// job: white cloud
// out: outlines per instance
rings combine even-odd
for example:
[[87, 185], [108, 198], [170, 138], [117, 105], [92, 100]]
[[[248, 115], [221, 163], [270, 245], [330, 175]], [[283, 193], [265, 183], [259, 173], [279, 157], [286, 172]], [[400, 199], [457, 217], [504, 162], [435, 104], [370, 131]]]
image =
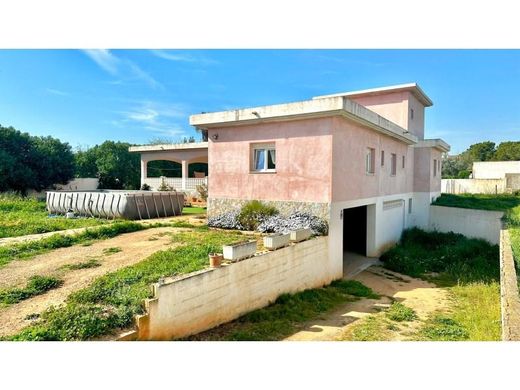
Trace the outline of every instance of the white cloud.
[[61, 96], [69, 96], [71, 95], [67, 92], [56, 89], [50, 88], [46, 88], [46, 92], [49, 94]]
[[[115, 56], [110, 50], [104, 49], [90, 49], [82, 51], [100, 67], [111, 75], [125, 79], [137, 79], [143, 81], [154, 89], [163, 89], [164, 87], [148, 73], [133, 62], [127, 59]], [[121, 83], [121, 80], [116, 80], [116, 83]]]
[[213, 64], [219, 63], [212, 59], [199, 55], [195, 56], [190, 54], [184, 53], [178, 51], [164, 50], [151, 50], [151, 53], [157, 57], [171, 61], [180, 62], [186, 62], [204, 64], [208, 65]]

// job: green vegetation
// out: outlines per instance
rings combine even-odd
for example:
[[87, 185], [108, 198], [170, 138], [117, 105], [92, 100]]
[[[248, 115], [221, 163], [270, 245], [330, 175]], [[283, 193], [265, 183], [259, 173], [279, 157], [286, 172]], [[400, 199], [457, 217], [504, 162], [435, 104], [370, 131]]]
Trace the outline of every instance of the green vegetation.
[[509, 195], [505, 194], [494, 195], [480, 194], [462, 194], [458, 195], [448, 194], [443, 194], [432, 204], [440, 206], [454, 207], [472, 209], [490, 210], [497, 211], [505, 211], [520, 206], [520, 196]]
[[123, 250], [119, 247], [111, 247], [103, 249], [103, 254], [105, 255], [109, 255], [121, 252]]
[[448, 156], [443, 159], [443, 170], [442, 172], [443, 178], [459, 178], [461, 179], [468, 178], [471, 172], [473, 162], [478, 161], [495, 161], [520, 160], [520, 142], [502, 142], [497, 148], [494, 142], [487, 141], [471, 145], [467, 150], [460, 154], [455, 156]]
[[92, 258], [84, 262], [82, 262], [71, 264], [67, 264], [61, 267], [60, 268], [60, 269], [71, 270], [79, 270], [84, 269], [93, 268], [101, 266], [101, 264], [98, 259], [94, 258]]
[[450, 312], [436, 315], [426, 321], [416, 338], [422, 340], [500, 340], [500, 307], [499, 262], [498, 246], [494, 246], [482, 240], [469, 239], [459, 234], [449, 233], [425, 232], [418, 229], [404, 231], [400, 244], [385, 253], [382, 257], [386, 268], [412, 276], [425, 277], [447, 288], [453, 300], [453, 307]]
[[184, 207], [183, 210], [182, 214], [185, 215], [204, 214], [206, 213], [206, 209], [201, 207]]
[[62, 285], [63, 281], [53, 277], [37, 276], [33, 276], [28, 281], [27, 285], [22, 288], [13, 288], [2, 290], [0, 290], [0, 303], [5, 305], [14, 304], [19, 302], [44, 293], [50, 290], [58, 287]]
[[0, 126], [0, 192], [15, 191], [24, 194], [31, 189], [39, 191], [59, 183], [67, 183], [74, 175], [74, 158], [70, 145], [50, 136], [44, 137], [32, 136], [27, 133], [23, 133], [11, 127], [4, 127]]
[[21, 236], [31, 234], [37, 234], [68, 229], [93, 226], [107, 223], [109, 221], [93, 218], [66, 219], [65, 217], [49, 217], [45, 207], [45, 202], [37, 200], [33, 198], [26, 198], [12, 194], [0, 194], [0, 238]]
[[404, 231], [400, 243], [382, 255], [381, 259], [388, 269], [415, 277], [420, 277], [430, 273], [443, 273], [443, 278], [462, 283], [466, 283], [474, 281], [493, 281], [499, 279], [499, 265], [498, 260], [499, 250], [497, 245], [491, 245], [484, 240], [467, 238], [460, 234], [450, 233], [427, 232], [415, 228]]
[[235, 241], [244, 235], [236, 232], [208, 231], [195, 229], [196, 231], [176, 233], [171, 239], [182, 244], [177, 247], [155, 253], [139, 263], [105, 275], [97, 279], [88, 287], [70, 295], [64, 306], [44, 312], [36, 323], [9, 339], [16, 340], [84, 340], [100, 336], [131, 325], [134, 315], [143, 313], [143, 299], [150, 297], [150, 284], [156, 282], [162, 277], [184, 274], [205, 268], [208, 263], [208, 253], [220, 250], [221, 246]]
[[418, 318], [414, 310], [408, 307], [403, 304], [398, 302], [394, 302], [389, 308], [386, 312], [386, 315], [390, 320], [399, 322], [406, 321], [412, 321]]
[[379, 298], [372, 290], [357, 281], [349, 280], [338, 280], [323, 288], [306, 290], [295, 294], [283, 294], [270, 306], [251, 312], [236, 320], [213, 330], [187, 338], [191, 340], [222, 340], [251, 341], [280, 340], [292, 334], [307, 321], [316, 317], [320, 314], [326, 312], [343, 303], [356, 300], [361, 297], [374, 298]]
[[245, 230], [255, 230], [262, 221], [269, 217], [273, 215], [278, 214], [278, 210], [275, 207], [266, 205], [257, 200], [253, 200], [243, 205], [237, 219], [239, 223], [243, 226]]
[[72, 235], [65, 235], [55, 234], [49, 237], [38, 240], [24, 242], [0, 247], [0, 267], [5, 265], [14, 260], [21, 259], [27, 259], [54, 249], [75, 245], [94, 240], [106, 239], [114, 237], [120, 234], [127, 233], [164, 225], [156, 224], [145, 225], [134, 222], [115, 222], [111, 224], [93, 228], [89, 228], [82, 232]]
[[340, 338], [340, 340], [347, 341], [385, 341], [389, 340], [392, 334], [391, 331], [397, 329], [394, 325], [383, 317], [377, 314], [375, 315], [371, 315], [362, 319], [355, 323], [351, 329], [343, 334]]

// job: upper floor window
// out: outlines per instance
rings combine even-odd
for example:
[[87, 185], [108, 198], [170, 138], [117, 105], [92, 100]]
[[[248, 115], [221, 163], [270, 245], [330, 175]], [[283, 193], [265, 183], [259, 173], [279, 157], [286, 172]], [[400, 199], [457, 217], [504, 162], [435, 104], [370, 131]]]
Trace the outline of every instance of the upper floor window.
[[375, 149], [373, 148], [367, 148], [366, 155], [366, 173], [369, 174], [374, 174], [375, 170]]
[[252, 146], [252, 171], [257, 172], [275, 172], [276, 168], [276, 153], [275, 144], [273, 143], [271, 144], [257, 144]]
[[438, 168], [437, 161], [435, 158], [433, 161], [433, 175], [434, 177], [437, 176], [437, 170]]
[[412, 119], [413, 121], [414, 117], [414, 110], [412, 109], [410, 109], [410, 119]]
[[391, 176], [395, 176], [396, 175], [397, 159], [397, 155], [393, 153], [391, 155], [391, 173], [390, 171]]
[[405, 157], [403, 154], [402, 159], [402, 167], [404, 170], [405, 166]]
[[385, 153], [383, 149], [381, 152], [381, 166], [384, 166], [385, 158]]

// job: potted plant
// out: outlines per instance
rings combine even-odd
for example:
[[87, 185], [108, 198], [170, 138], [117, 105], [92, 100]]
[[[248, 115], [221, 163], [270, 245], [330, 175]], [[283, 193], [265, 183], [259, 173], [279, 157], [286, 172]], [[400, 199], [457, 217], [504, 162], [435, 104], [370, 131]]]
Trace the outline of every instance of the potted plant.
[[223, 259], [223, 255], [219, 253], [209, 253], [209, 259], [210, 267], [212, 268], [216, 268], [220, 267]]

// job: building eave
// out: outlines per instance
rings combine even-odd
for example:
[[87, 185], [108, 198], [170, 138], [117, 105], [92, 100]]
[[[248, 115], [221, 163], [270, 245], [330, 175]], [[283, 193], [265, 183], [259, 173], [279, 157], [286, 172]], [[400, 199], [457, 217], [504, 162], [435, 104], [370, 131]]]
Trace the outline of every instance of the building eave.
[[164, 151], [183, 150], [204, 149], [208, 149], [208, 142], [191, 142], [193, 143], [171, 144], [145, 145], [140, 145], [128, 147], [130, 152], [153, 152]]
[[450, 145], [443, 140], [441, 139], [427, 139], [419, 141], [413, 146], [418, 147], [427, 147], [434, 148], [442, 152], [446, 153], [450, 151]]
[[256, 107], [236, 110], [199, 114], [190, 116], [190, 124], [203, 130], [225, 127], [231, 127], [263, 123], [326, 117], [335, 116], [342, 116], [411, 145], [417, 143], [417, 137], [401, 127], [359, 104], [344, 97], [327, 98], [275, 105]]

